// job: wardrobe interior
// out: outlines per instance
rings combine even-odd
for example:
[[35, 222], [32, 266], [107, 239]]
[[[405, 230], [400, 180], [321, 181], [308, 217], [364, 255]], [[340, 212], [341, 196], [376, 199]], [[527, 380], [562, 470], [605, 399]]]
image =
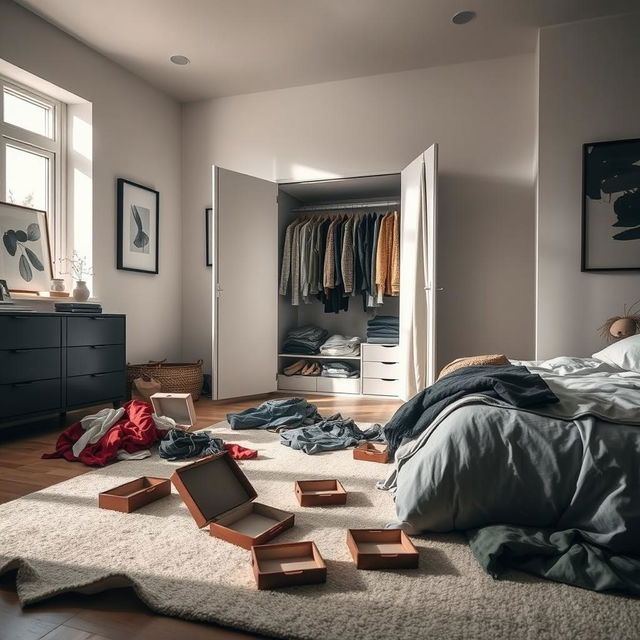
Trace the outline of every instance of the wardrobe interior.
[[[283, 370], [295, 361], [293, 354], [283, 354], [282, 350], [288, 331], [294, 328], [312, 325], [325, 329], [331, 335], [358, 336], [366, 343], [368, 321], [378, 315], [399, 316], [399, 296], [384, 295], [382, 305], [365, 308], [360, 294], [348, 297], [348, 310], [326, 313], [324, 304], [314, 296], [310, 296], [307, 304], [301, 298], [298, 305], [293, 305], [290, 286], [286, 295], [278, 295], [278, 389], [313, 392], [356, 393], [368, 393], [363, 384], [363, 360], [366, 356], [366, 344], [361, 350], [361, 355], [345, 358], [344, 362], [359, 372], [359, 377], [347, 380], [312, 378], [299, 375], [285, 376]], [[392, 174], [292, 183], [282, 183], [278, 185], [278, 266], [282, 266], [284, 241], [286, 230], [289, 225], [304, 216], [357, 216], [367, 213], [384, 214], [394, 210], [400, 213], [401, 175]], [[393, 377], [387, 379], [387, 385], [369, 386], [369, 392], [384, 395], [396, 395], [395, 380], [397, 376], [394, 370]], [[385, 357], [389, 364], [395, 364], [397, 371], [398, 347], [391, 344]], [[320, 357], [302, 355], [299, 357], [312, 361], [323, 362]], [[385, 348], [375, 344], [378, 353]], [[341, 361], [341, 357], [334, 357], [335, 361]]]

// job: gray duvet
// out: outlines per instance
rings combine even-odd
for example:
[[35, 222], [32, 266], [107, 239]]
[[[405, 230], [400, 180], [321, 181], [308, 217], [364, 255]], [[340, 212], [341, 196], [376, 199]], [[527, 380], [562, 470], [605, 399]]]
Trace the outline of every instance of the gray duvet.
[[474, 553], [486, 570], [496, 577], [506, 567], [515, 567], [549, 578], [597, 590], [620, 589], [640, 595], [640, 375], [632, 374], [593, 359], [559, 358], [543, 363], [521, 363], [543, 378], [561, 402], [522, 411], [485, 396], [468, 396], [441, 412], [426, 432], [398, 448], [395, 467], [381, 488], [395, 490], [397, 525], [412, 533], [465, 530]]

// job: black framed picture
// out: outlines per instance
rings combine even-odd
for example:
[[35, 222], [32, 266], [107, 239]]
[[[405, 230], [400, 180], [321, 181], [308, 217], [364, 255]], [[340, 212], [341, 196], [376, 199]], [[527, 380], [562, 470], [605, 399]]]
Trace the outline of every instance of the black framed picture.
[[205, 263], [207, 267], [212, 267], [211, 239], [211, 232], [213, 228], [213, 219], [212, 215], [213, 209], [211, 208], [206, 208], [205, 211]]
[[640, 138], [583, 144], [583, 200], [582, 223], [582, 271], [607, 271], [640, 270]]
[[159, 269], [159, 192], [150, 188], [119, 177], [117, 181], [117, 268], [123, 270], [157, 274]]

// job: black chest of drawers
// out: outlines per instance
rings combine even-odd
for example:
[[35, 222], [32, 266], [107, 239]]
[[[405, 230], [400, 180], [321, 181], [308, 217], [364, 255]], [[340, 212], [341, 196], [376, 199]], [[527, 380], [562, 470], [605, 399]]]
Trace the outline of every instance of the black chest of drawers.
[[49, 313], [2, 313], [0, 317], [0, 426], [11, 425], [17, 422], [52, 414], [63, 416], [68, 411], [87, 406], [111, 403], [116, 407], [126, 398], [126, 360], [125, 349], [126, 337], [125, 315], [103, 315]]

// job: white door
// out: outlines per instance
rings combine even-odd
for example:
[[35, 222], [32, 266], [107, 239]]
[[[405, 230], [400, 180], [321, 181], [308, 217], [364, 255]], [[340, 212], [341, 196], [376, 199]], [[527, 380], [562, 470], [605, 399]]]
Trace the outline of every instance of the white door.
[[401, 216], [400, 328], [400, 350], [402, 371], [400, 397], [407, 400], [435, 381], [436, 370], [436, 292], [437, 174], [437, 145], [433, 144], [401, 172], [402, 203]]
[[274, 391], [276, 387], [277, 337], [278, 255], [277, 186], [271, 182], [213, 166], [213, 222], [210, 241], [213, 248], [213, 317], [212, 398], [219, 399], [259, 394]]

